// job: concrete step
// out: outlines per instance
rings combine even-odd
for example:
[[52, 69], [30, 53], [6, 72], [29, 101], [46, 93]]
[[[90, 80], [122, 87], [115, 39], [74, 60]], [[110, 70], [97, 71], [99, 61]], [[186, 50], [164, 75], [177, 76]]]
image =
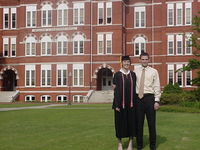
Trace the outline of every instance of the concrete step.
[[104, 90], [102, 91], [94, 91], [90, 97], [88, 101], [88, 102], [93, 103], [106, 103], [104, 102], [108, 103], [112, 103], [113, 101], [113, 96], [114, 98], [113, 91], [114, 90]]
[[19, 93], [18, 89], [17, 91], [0, 91], [0, 102], [11, 102], [15, 101], [15, 100], [19, 94]]

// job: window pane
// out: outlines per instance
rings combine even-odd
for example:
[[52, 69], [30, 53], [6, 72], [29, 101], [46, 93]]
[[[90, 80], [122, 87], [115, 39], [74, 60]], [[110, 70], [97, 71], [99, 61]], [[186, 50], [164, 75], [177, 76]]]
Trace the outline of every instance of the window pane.
[[36, 26], [36, 12], [34, 11], [32, 11], [32, 26]]
[[27, 26], [30, 27], [31, 25], [31, 12], [29, 10], [27, 13], [27, 19], [26, 17], [27, 21]]
[[30, 71], [28, 70], [26, 70], [26, 86], [29, 86], [30, 84]]

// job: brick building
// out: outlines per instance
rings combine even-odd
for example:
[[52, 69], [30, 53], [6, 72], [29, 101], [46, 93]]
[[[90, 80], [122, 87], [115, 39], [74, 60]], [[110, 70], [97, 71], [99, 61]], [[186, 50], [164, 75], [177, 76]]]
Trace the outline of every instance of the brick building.
[[120, 69], [119, 59], [123, 55], [130, 55], [132, 60], [132, 69], [138, 65], [139, 56], [142, 51], [147, 51], [151, 56], [151, 65], [159, 70], [162, 87], [170, 82], [174, 83], [178, 82], [181, 87], [186, 88], [192, 88], [190, 81], [196, 73], [190, 71], [182, 73], [175, 70], [187, 64], [189, 58], [193, 57], [192, 52], [192, 48], [188, 46], [190, 43], [192, 18], [200, 9], [200, 0], [98, 0], [0, 0], [0, 7], [0, 87], [1, 91], [12, 91], [19, 90], [18, 101], [61, 101], [72, 100], [75, 102], [82, 102], [90, 90], [111, 90], [113, 72], [114, 73]]

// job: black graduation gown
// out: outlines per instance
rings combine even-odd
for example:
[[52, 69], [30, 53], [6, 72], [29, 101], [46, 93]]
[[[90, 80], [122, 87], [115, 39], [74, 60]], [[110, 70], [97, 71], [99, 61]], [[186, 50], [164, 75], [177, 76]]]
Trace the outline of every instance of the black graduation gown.
[[[114, 96], [113, 105], [114, 113], [115, 125], [116, 137], [119, 138], [132, 137], [136, 136], [136, 121], [135, 112], [136, 92], [136, 76], [134, 72], [130, 71], [131, 72], [127, 75], [124, 74], [120, 71], [119, 71], [114, 74], [113, 83], [116, 86], [114, 90]], [[115, 108], [118, 108], [116, 107], [120, 108], [120, 112], [116, 111]], [[132, 76], [132, 89], [131, 87], [131, 78]], [[131, 97], [131, 91], [132, 93], [132, 100]], [[123, 96], [124, 98], [124, 103], [123, 101]], [[132, 102], [132, 107], [131, 104], [131, 100]], [[123, 88], [124, 86], [124, 90]]]

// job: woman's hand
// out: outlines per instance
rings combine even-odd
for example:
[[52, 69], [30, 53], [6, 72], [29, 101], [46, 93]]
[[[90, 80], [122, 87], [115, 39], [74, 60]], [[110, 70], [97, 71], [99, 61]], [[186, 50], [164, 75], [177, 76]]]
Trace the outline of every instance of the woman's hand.
[[120, 112], [120, 108], [116, 107], [118, 108], [115, 108], [116, 111]]

